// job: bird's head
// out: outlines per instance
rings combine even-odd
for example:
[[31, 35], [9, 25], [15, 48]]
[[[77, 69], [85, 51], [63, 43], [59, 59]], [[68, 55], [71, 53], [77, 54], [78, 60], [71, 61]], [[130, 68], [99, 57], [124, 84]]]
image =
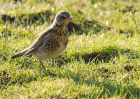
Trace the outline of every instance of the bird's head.
[[58, 13], [57, 14], [55, 17], [55, 20], [53, 21], [57, 24], [60, 25], [64, 24], [62, 25], [67, 25], [68, 23], [72, 21], [72, 19], [69, 13], [65, 11], [62, 11]]

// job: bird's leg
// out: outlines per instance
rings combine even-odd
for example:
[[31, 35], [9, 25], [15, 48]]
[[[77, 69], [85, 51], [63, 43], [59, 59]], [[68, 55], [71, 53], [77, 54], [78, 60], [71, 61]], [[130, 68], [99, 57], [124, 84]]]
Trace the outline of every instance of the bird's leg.
[[45, 70], [46, 72], [46, 69], [44, 65], [43, 64], [41, 54], [38, 54], [38, 59], [41, 66], [44, 72]]
[[53, 67], [53, 59], [51, 59], [51, 64]]
[[42, 73], [43, 71], [43, 74], [48, 75], [53, 74], [47, 69], [46, 69], [42, 62], [43, 61], [39, 59], [40, 64], [43, 70], [44, 71], [41, 70]]
[[49, 65], [49, 67], [55, 67], [54, 64], [55, 66], [54, 61], [56, 60], [52, 59], [47, 60], [46, 61]]
[[43, 70], [46, 70], [45, 66], [43, 64], [42, 60], [39, 59], [39, 62]]
[[50, 59], [46, 59], [47, 65], [48, 63], [48, 69], [50, 67], [51, 63]]
[[52, 67], [54, 67], [58, 64], [56, 64], [56, 60], [55, 59], [51, 59], [51, 63]]

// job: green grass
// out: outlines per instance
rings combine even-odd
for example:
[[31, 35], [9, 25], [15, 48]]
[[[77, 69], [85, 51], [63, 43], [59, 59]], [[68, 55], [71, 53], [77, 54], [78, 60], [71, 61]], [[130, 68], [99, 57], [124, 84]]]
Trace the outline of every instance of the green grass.
[[[36, 98], [34, 99], [63, 98], [74, 98], [79, 99], [84, 98], [88, 99], [101, 98], [113, 98], [117, 99], [124, 98], [140, 98], [140, 38], [140, 0], [0, 0], [0, 13], [0, 67], [0, 98], [3, 99]], [[58, 62], [56, 62], [55, 66], [51, 66], [50, 63], [43, 61], [47, 69], [47, 74], [42, 73], [40, 69], [40, 65], [35, 57], [30, 58], [26, 57], [22, 57], [17, 59], [11, 60], [10, 57], [15, 53], [25, 48], [32, 43], [32, 42], [40, 32], [44, 31], [51, 23], [56, 13], [61, 10], [65, 10], [71, 13], [74, 20], [75, 24], [78, 24], [79, 28], [72, 32], [69, 41], [68, 46], [65, 53], [58, 57]]]

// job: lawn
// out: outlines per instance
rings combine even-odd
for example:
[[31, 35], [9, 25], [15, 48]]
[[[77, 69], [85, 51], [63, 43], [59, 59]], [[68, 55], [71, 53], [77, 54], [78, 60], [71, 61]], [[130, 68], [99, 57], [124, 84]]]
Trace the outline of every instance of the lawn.
[[[140, 0], [0, 0], [0, 99], [43, 99], [54, 98], [63, 99], [67, 98], [78, 99], [85, 98], [83, 99], [105, 98], [122, 99], [133, 98], [140, 99], [140, 5]], [[36, 57], [22, 57], [12, 60], [11, 56], [25, 48], [29, 46], [37, 36], [40, 33], [45, 30], [52, 22], [57, 12], [60, 11], [68, 11], [73, 18], [73, 22], [68, 25], [70, 33], [69, 42], [66, 51], [60, 56], [56, 59], [57, 61], [53, 64], [49, 61], [42, 61], [45, 64], [47, 71], [45, 75], [40, 68], [40, 65]]]

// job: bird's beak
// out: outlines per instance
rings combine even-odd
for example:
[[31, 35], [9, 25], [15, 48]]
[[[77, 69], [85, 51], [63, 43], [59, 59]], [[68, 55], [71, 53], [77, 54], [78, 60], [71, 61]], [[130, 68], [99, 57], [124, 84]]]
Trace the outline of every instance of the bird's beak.
[[69, 21], [72, 21], [72, 17], [71, 18], [70, 16]]

